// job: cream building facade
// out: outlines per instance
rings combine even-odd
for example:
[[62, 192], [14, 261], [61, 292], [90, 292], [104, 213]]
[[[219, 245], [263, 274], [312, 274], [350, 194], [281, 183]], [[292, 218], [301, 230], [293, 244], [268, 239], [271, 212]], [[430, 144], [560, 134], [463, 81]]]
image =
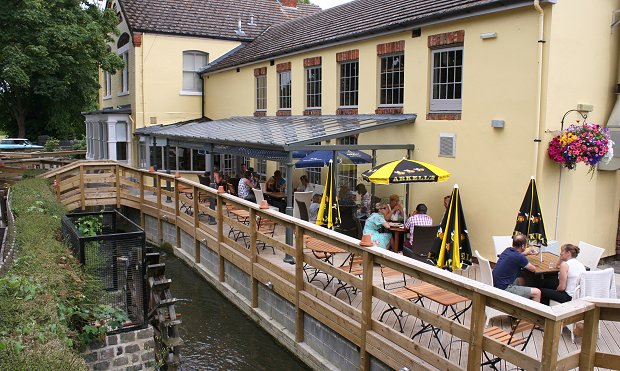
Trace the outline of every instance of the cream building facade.
[[[564, 128], [584, 120], [578, 110], [587, 115], [587, 122], [606, 125], [616, 100], [614, 90], [618, 80], [618, 51], [620, 32], [614, 18], [620, 1], [515, 1], [492, 6], [405, 22], [380, 31], [351, 33], [333, 42], [322, 40], [322, 17], [330, 17], [334, 29], [342, 24], [335, 20], [347, 13], [365, 19], [381, 16], [357, 1], [305, 18], [305, 25], [292, 21], [273, 28], [237, 52], [211, 65], [204, 73], [204, 115], [214, 120], [238, 116], [284, 116], [401, 113], [418, 115], [415, 123], [359, 134], [358, 144], [415, 143], [414, 159], [432, 163], [450, 171], [452, 175], [448, 183], [412, 184], [408, 211], [418, 203], [428, 204], [430, 216], [438, 223], [443, 215], [442, 199], [458, 182], [473, 247], [489, 256], [493, 255], [492, 235], [511, 235], [517, 213], [531, 176], [536, 178], [548, 238], [565, 243], [577, 243], [582, 240], [605, 248], [605, 256], [616, 254], [618, 247], [620, 192], [620, 173], [616, 170], [597, 170], [590, 176], [583, 164], [573, 171], [561, 168], [546, 155], [548, 143], [559, 132], [565, 112]], [[318, 85], [309, 76], [312, 68], [320, 68], [320, 107], [310, 106], [309, 91]], [[385, 197], [392, 193], [404, 194], [397, 186], [377, 186], [376, 194]], [[389, 79], [390, 99], [381, 101], [382, 79]], [[352, 78], [356, 78], [357, 102], [347, 101]], [[394, 160], [398, 154], [388, 151], [378, 154], [378, 163]], [[451, 100], [433, 96], [433, 88], [450, 95]], [[399, 73], [394, 67], [394, 56], [404, 67]], [[452, 59], [443, 73], [441, 62], [442, 58]], [[393, 80], [403, 77], [404, 85], [399, 89]], [[288, 42], [273, 40], [279, 35], [286, 35]], [[344, 65], [356, 63], [353, 73]], [[443, 1], [428, 1], [439, 8]], [[403, 94], [402, 100], [394, 99], [393, 94]]]

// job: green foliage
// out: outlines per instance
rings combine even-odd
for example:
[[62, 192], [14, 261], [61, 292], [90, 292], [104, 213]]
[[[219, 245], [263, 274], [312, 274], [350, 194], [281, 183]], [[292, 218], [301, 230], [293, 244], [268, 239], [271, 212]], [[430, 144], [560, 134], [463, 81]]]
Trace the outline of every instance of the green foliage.
[[169, 242], [165, 241], [161, 243], [160, 248], [164, 252], [172, 254], [173, 252], [173, 248], [171, 244]]
[[78, 140], [73, 144], [72, 149], [75, 150], [85, 150], [87, 149], [85, 136], [84, 138], [82, 135], [81, 139]]
[[59, 148], [59, 144], [61, 142], [57, 139], [53, 137], [49, 137], [44, 145], [44, 151], [49, 152], [55, 151]]
[[83, 272], [79, 264], [64, 244], [57, 239], [64, 208], [56, 202], [47, 181], [40, 179], [25, 179], [12, 187], [12, 205], [16, 216], [17, 242], [19, 249], [7, 275], [0, 282], [0, 368], [8, 370], [86, 370], [84, 361], [75, 350], [100, 337], [106, 332], [122, 325], [127, 316], [121, 311], [99, 305], [102, 289], [99, 283]]
[[26, 125], [31, 138], [44, 133], [65, 137], [72, 133], [83, 133], [83, 118], [79, 112], [94, 108], [99, 87], [98, 80], [98, 66], [113, 73], [124, 65], [120, 57], [107, 50], [107, 42], [111, 41], [111, 37], [116, 31], [117, 19], [112, 9], [102, 10], [85, 0], [73, 0], [48, 1], [40, 0], [22, 0], [18, 1], [0, 1], [0, 89], [0, 125], [11, 135], [26, 136]]
[[77, 227], [79, 232], [84, 236], [95, 236], [102, 233], [103, 225], [103, 218], [102, 214], [97, 216], [86, 216], [78, 218], [75, 223]]
[[103, 305], [93, 305], [91, 306], [84, 306], [80, 307], [76, 306], [69, 308], [63, 307], [64, 312], [62, 317], [67, 319], [70, 323], [71, 328], [80, 329], [77, 339], [76, 348], [82, 348], [87, 344], [91, 343], [96, 340], [102, 340], [107, 333], [121, 328], [124, 322], [128, 320], [127, 314], [122, 310]]

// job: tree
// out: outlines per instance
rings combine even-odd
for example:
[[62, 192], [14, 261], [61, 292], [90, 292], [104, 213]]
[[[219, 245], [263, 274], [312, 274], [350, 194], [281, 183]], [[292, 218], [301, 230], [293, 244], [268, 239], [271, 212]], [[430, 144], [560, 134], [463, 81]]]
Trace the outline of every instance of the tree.
[[55, 135], [73, 132], [75, 128], [83, 128], [83, 118], [79, 112], [95, 108], [98, 89], [98, 68], [113, 72], [123, 67], [122, 59], [108, 50], [107, 44], [116, 31], [117, 17], [111, 10], [102, 10], [88, 0], [1, 0], [0, 5], [0, 80], [0, 124], [8, 133], [26, 137], [27, 126], [31, 137], [44, 133]]

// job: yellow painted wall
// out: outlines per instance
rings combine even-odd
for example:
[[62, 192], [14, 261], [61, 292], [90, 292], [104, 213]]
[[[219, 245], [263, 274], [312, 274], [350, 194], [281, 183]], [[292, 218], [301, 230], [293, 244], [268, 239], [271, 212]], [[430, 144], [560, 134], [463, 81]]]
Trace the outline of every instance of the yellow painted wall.
[[[620, 171], [595, 171], [592, 176], [587, 174], [588, 167], [580, 163], [575, 171], [560, 169], [559, 165], [549, 160], [546, 151], [550, 140], [559, 133], [561, 118], [569, 109], [576, 109], [578, 104], [593, 104], [594, 110], [588, 113], [587, 122], [605, 125], [617, 97], [612, 93], [618, 80], [618, 47], [620, 39], [620, 30], [610, 28], [612, 12], [620, 7], [620, 0], [602, 2], [574, 1], [560, 1], [548, 12], [547, 23], [548, 27], [547, 42], [548, 53], [545, 86], [547, 92], [543, 123], [548, 132], [544, 133], [539, 161], [540, 173], [540, 187], [546, 191], [542, 194], [543, 209], [549, 217], [546, 225], [549, 235], [555, 236], [556, 226], [558, 239], [562, 243], [577, 243], [581, 240], [606, 248], [606, 255], [613, 255], [615, 251], [620, 200]], [[568, 113], [564, 125], [564, 129], [578, 120], [584, 122], [578, 113]], [[555, 219], [558, 214], [557, 225]]]
[[[268, 115], [275, 115], [277, 93], [276, 64], [292, 61], [293, 106], [292, 115], [302, 115], [304, 106], [303, 58], [322, 55], [323, 91], [322, 114], [334, 114], [338, 106], [336, 53], [352, 49], [360, 49], [360, 89], [359, 114], [373, 114], [378, 105], [377, 88], [378, 60], [376, 52], [377, 43], [405, 40], [405, 95], [404, 112], [419, 115], [415, 123], [360, 135], [359, 144], [412, 143], [416, 145], [413, 158], [435, 164], [452, 172], [449, 182], [411, 185], [408, 210], [414, 210], [416, 203], [426, 203], [430, 214], [438, 224], [443, 214], [443, 196], [450, 193], [455, 183], [460, 185], [467, 222], [474, 247], [490, 254], [492, 250], [491, 236], [495, 234], [508, 234], [512, 232], [516, 215], [532, 171], [533, 155], [531, 144], [534, 133], [534, 97], [530, 92], [535, 90], [536, 51], [537, 43], [536, 33], [537, 15], [530, 8], [508, 13], [487, 16], [451, 24], [423, 28], [421, 37], [412, 38], [409, 31], [274, 60], [274, 66], [259, 64], [241, 68], [241, 72], [229, 71], [212, 74], [206, 82], [206, 112], [209, 117], [218, 118], [252, 114], [254, 110], [253, 68], [264, 66], [268, 68]], [[463, 117], [458, 121], [443, 121], [425, 120], [429, 102], [428, 94], [430, 81], [430, 52], [427, 46], [428, 35], [465, 29]], [[455, 158], [439, 157], [439, 133], [455, 133], [457, 144]], [[378, 186], [374, 192], [384, 198], [395, 192], [404, 198], [405, 186]], [[378, 152], [378, 163], [404, 157], [405, 151]], [[491, 119], [506, 120], [506, 129], [491, 129]], [[490, 40], [480, 40], [480, 33], [498, 32], [498, 38]], [[517, 148], [528, 146], [527, 152]], [[360, 173], [369, 167], [360, 166]]]
[[[548, 238], [571, 244], [583, 240], [605, 248], [605, 255], [614, 255], [620, 197], [620, 175], [616, 172], [596, 172], [591, 179], [582, 165], [575, 172], [561, 171], [546, 155], [547, 145], [555, 133], [546, 133], [545, 129], [558, 130], [562, 114], [580, 103], [593, 104], [595, 108], [588, 121], [605, 123], [615, 99], [612, 89], [616, 82], [619, 28], [612, 34], [609, 27], [611, 11], [620, 7], [620, 0], [603, 3], [583, 1], [561, 1], [554, 5], [545, 4], [545, 30], [541, 144], [535, 144], [538, 137], [537, 116], [538, 37], [539, 17], [533, 6], [434, 26], [423, 27], [421, 37], [412, 38], [409, 31], [275, 59], [273, 67], [266, 62], [212, 74], [206, 81], [206, 116], [216, 119], [234, 116], [250, 116], [254, 111], [254, 68], [267, 66], [268, 73], [268, 116], [274, 116], [277, 110], [277, 63], [292, 62], [293, 115], [302, 115], [304, 107], [304, 58], [322, 56], [323, 90], [322, 115], [334, 115], [338, 105], [338, 71], [335, 54], [342, 51], [360, 49], [360, 114], [373, 114], [378, 105], [377, 92], [378, 59], [375, 52], [377, 43], [405, 40], [405, 95], [404, 112], [418, 114], [416, 123], [359, 135], [359, 144], [412, 143], [416, 145], [413, 158], [432, 163], [451, 171], [450, 181], [436, 184], [411, 184], [408, 210], [413, 210], [418, 203], [426, 203], [434, 220], [438, 224], [443, 213], [443, 196], [450, 193], [455, 183], [459, 185], [473, 248], [488, 256], [493, 254], [492, 235], [511, 235], [516, 217], [531, 176], [536, 176]], [[430, 52], [427, 46], [428, 35], [458, 30], [465, 30], [462, 119], [454, 121], [427, 120], [430, 78]], [[456, 157], [438, 157], [440, 133], [450, 133], [456, 135]], [[386, 197], [393, 193], [405, 196], [405, 186], [376, 186], [375, 195]], [[377, 154], [378, 164], [404, 156], [405, 151], [386, 151]], [[505, 121], [505, 128], [491, 128], [493, 119]], [[497, 38], [483, 40], [480, 33], [497, 32]], [[556, 216], [560, 226], [556, 234]], [[360, 173], [369, 167], [360, 166]]]
[[[129, 94], [123, 95], [119, 95], [122, 89], [122, 69], [111, 76], [111, 97], [103, 100], [103, 96], [105, 93], [105, 82], [104, 75], [100, 69], [99, 108], [109, 107], [116, 107], [120, 105], [134, 104], [133, 100], [135, 96], [135, 83], [132, 78], [136, 69], [136, 67], [133, 62], [135, 61], [135, 55], [132, 43], [130, 36], [129, 47]], [[120, 36], [125, 33], [129, 34], [129, 30], [127, 25], [124, 20], [118, 25], [119, 35], [114, 37], [114, 41], [110, 45], [111, 51], [117, 54], [117, 41]]]
[[150, 117], [156, 117], [158, 124], [172, 123], [199, 117], [201, 116], [201, 95], [182, 95], [182, 71], [183, 51], [194, 50], [205, 52], [209, 54], [209, 61], [213, 61], [240, 44], [238, 42], [210, 39], [206, 39], [149, 34], [144, 34], [142, 46], [143, 60], [135, 61], [138, 66], [143, 65], [143, 75], [144, 87], [138, 91], [144, 91], [144, 97], [138, 96], [138, 100], [143, 99], [143, 103], [138, 102], [138, 107], [143, 107], [144, 116], [143, 120], [137, 120], [137, 127], [148, 126], [150, 122]]

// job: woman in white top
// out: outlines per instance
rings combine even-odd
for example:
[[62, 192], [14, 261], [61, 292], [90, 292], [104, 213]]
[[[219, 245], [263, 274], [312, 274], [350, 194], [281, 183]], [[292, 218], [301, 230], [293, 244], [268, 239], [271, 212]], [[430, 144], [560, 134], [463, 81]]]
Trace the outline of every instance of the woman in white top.
[[575, 258], [578, 256], [580, 250], [577, 246], [570, 244], [564, 244], [560, 251], [560, 256], [557, 263], [559, 270], [557, 289], [543, 287], [541, 290], [542, 296], [541, 303], [548, 305], [550, 300], [562, 303], [570, 301], [574, 295], [576, 287], [579, 281], [581, 274], [586, 271], [585, 266]]

